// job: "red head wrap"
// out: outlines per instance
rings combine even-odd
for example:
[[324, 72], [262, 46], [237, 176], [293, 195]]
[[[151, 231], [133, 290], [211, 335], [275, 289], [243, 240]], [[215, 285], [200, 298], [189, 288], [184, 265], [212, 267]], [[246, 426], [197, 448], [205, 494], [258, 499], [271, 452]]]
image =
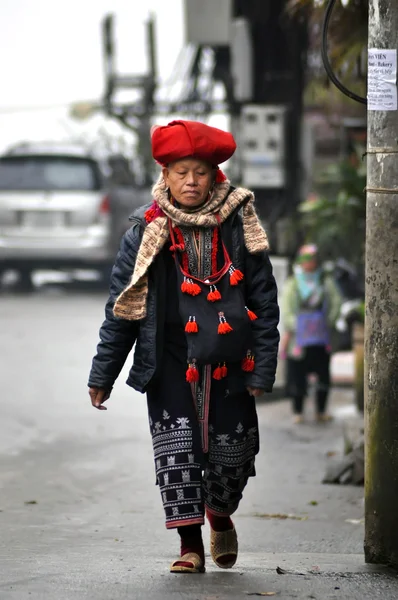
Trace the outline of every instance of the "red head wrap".
[[171, 122], [165, 126], [160, 126], [152, 128], [152, 153], [155, 160], [164, 165], [186, 157], [192, 157], [209, 162], [213, 165], [217, 165], [226, 161], [232, 156], [236, 148], [236, 144], [232, 134], [196, 121], [187, 121], [179, 120]]

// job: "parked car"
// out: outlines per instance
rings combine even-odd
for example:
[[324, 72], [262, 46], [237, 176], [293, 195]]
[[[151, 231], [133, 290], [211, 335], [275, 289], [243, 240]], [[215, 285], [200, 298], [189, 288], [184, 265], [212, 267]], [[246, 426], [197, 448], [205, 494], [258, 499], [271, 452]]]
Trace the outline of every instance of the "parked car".
[[[99, 162], [83, 148], [69, 145], [39, 144], [21, 144], [11, 149], [0, 157], [0, 274], [8, 269], [18, 270], [23, 285], [30, 286], [32, 271], [42, 268], [97, 268], [106, 278], [115, 255], [115, 228], [112, 218], [108, 186]], [[118, 235], [124, 227], [117, 225]], [[128, 226], [128, 215], [126, 214], [125, 230]]]

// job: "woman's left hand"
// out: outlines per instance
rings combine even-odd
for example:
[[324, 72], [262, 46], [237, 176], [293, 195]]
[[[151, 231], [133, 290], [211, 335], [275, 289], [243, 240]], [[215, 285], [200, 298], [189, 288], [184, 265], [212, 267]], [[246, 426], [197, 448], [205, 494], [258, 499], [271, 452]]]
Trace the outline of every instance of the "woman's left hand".
[[265, 392], [265, 390], [260, 388], [247, 387], [247, 390], [251, 396], [255, 397], [259, 397], [263, 395]]

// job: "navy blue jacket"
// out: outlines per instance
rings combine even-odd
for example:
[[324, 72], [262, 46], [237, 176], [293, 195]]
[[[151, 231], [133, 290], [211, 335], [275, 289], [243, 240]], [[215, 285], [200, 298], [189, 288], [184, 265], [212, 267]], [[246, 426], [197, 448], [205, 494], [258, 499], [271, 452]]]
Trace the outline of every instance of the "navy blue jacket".
[[[105, 319], [100, 330], [100, 341], [97, 348], [97, 353], [93, 359], [88, 385], [111, 390], [130, 352], [135, 344], [134, 359], [127, 381], [128, 385], [141, 392], [145, 392], [149, 384], [155, 376], [162, 359], [164, 325], [165, 321], [165, 293], [166, 287], [165, 248], [160, 252], [149, 269], [149, 288], [146, 317], [139, 321], [129, 321], [117, 318], [113, 314], [113, 307], [116, 299], [127, 286], [133, 273], [136, 258], [145, 226], [144, 213], [148, 206], [144, 206], [137, 210], [131, 219], [132, 225], [122, 238], [120, 248], [112, 272], [110, 286], [110, 295], [105, 308]], [[255, 369], [253, 373], [245, 374], [245, 385], [271, 392], [275, 379], [279, 338], [278, 327], [279, 317], [279, 309], [277, 301], [277, 289], [267, 251], [254, 255], [248, 253], [244, 244], [242, 222], [239, 214], [235, 213], [229, 217], [232, 234], [232, 249], [233, 264], [245, 274], [245, 293], [247, 303], [258, 317], [252, 324], [254, 339]]]

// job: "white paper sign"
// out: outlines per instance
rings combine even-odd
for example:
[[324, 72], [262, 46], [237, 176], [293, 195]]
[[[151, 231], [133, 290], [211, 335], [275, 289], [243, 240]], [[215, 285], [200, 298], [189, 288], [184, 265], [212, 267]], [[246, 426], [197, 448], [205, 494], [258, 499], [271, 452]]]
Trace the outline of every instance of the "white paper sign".
[[397, 49], [368, 49], [368, 110], [388, 111], [397, 110]]

